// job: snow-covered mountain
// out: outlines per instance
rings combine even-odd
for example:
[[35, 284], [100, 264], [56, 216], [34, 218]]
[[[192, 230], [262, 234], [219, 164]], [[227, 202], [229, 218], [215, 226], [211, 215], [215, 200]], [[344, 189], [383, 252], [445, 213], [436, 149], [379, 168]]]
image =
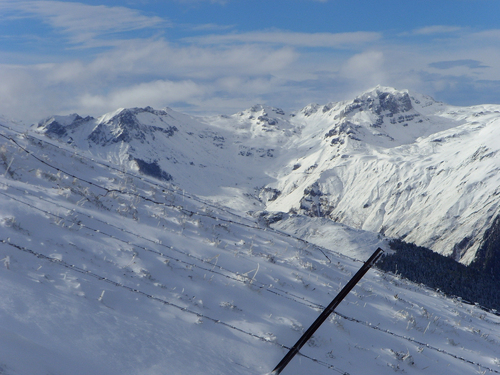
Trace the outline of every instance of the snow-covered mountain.
[[[313, 155], [323, 143], [326, 152], [337, 152], [322, 130], [309, 128], [299, 114], [288, 116], [278, 110], [260, 106], [227, 118], [196, 119], [170, 110], [156, 112], [149, 108], [119, 111], [101, 118], [56, 117], [43, 123], [36, 132], [0, 119], [0, 373], [6, 375], [91, 374], [102, 375], [211, 374], [267, 374], [378, 246], [389, 250], [384, 238], [377, 233], [356, 229], [325, 218], [284, 213], [262, 213], [270, 204], [288, 204], [273, 183], [286, 182], [290, 174], [310, 176], [320, 167], [304, 170], [310, 160], [289, 159], [294, 151], [308, 150]], [[499, 373], [500, 317], [476, 306], [378, 270], [371, 269], [281, 374], [348, 374], [427, 373], [466, 374]], [[327, 242], [330, 249], [312, 243]], [[288, 225], [282, 232], [271, 227]], [[255, 215], [244, 214], [249, 206]], [[350, 145], [349, 134], [341, 134]]]
[[[187, 191], [241, 212], [252, 212], [263, 217], [272, 216], [268, 221], [272, 226], [298, 234], [305, 227], [292, 225], [297, 221], [296, 214], [324, 218], [356, 228], [411, 242], [468, 264], [474, 262], [492, 273], [500, 267], [499, 256], [492, 245], [499, 229], [500, 159], [500, 105], [455, 107], [439, 103], [427, 96], [385, 87], [377, 87], [349, 101], [324, 105], [311, 104], [299, 111], [287, 114], [280, 109], [258, 105], [231, 116], [191, 117], [168, 109], [159, 111], [151, 108], [122, 109], [94, 120], [76, 115], [50, 118], [38, 124], [36, 131], [116, 164], [127, 170], [136, 170], [174, 184]], [[315, 236], [308, 239], [327, 245], [328, 239]]]
[[[491, 231], [499, 212], [500, 176], [497, 172], [500, 164], [500, 106], [490, 105], [461, 108], [447, 106], [420, 95], [378, 88], [347, 103], [332, 105], [301, 113], [301, 118], [307, 126], [323, 124], [321, 133], [316, 133], [318, 139], [307, 154], [296, 159], [291, 172], [270, 186], [281, 192], [280, 196], [267, 206], [267, 210], [294, 211], [312, 216], [323, 216], [356, 228], [377, 232], [428, 247], [444, 255], [449, 255], [466, 264], [484, 256], [479, 250], [485, 243], [485, 234]], [[498, 267], [498, 261], [491, 260], [487, 268]], [[303, 140], [299, 139], [296, 143], [299, 149]]]

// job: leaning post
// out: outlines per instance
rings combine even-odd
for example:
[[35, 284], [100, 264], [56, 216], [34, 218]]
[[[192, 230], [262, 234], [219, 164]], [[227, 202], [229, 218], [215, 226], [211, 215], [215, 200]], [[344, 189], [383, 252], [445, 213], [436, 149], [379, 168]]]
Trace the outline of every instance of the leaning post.
[[366, 273], [377, 261], [383, 253], [382, 249], [378, 248], [351, 279], [327, 307], [289, 351], [271, 373], [271, 375], [279, 375], [287, 365], [299, 351], [302, 347], [312, 336], [316, 331], [335, 309], [351, 290], [361, 279]]

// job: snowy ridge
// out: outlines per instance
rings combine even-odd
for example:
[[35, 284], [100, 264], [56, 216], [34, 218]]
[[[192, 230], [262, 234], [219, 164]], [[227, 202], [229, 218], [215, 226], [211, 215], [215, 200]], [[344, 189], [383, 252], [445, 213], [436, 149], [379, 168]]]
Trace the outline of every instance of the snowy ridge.
[[[205, 374], [262, 374], [271, 370], [322, 309], [361, 266], [360, 262], [337, 252], [345, 251], [364, 261], [378, 245], [386, 247], [383, 236], [332, 223], [330, 229], [336, 252], [270, 228], [233, 207], [221, 206], [215, 195], [209, 201], [178, 184], [182, 169], [171, 168], [172, 180], [149, 178], [133, 167], [117, 163], [104, 150], [123, 151], [112, 142], [103, 147], [79, 148], [29, 133], [15, 124], [2, 124], [0, 140], [0, 225], [1, 279], [0, 367], [3, 374]], [[498, 316], [377, 270], [371, 270], [359, 284], [290, 365], [283, 374], [381, 373], [385, 372], [471, 374], [486, 372], [500, 373]], [[239, 156], [258, 166], [276, 159], [253, 154]], [[148, 162], [143, 151], [126, 149], [121, 160], [129, 162], [127, 153]], [[292, 215], [289, 219], [294, 229], [305, 224], [292, 221], [309, 219]], [[310, 236], [324, 237], [313, 231], [315, 222], [326, 218], [312, 218]], [[192, 127], [197, 140], [208, 129]], [[255, 138], [252, 131], [238, 136], [241, 141]], [[170, 140], [184, 133], [179, 124], [167, 123], [178, 128]], [[247, 198], [259, 208], [264, 205], [256, 196]], [[88, 120], [88, 135], [98, 125]], [[145, 142], [155, 141], [145, 130]], [[248, 194], [251, 182], [240, 189]], [[239, 148], [228, 145], [228, 155]], [[269, 142], [286, 141], [279, 135]], [[286, 152], [276, 149], [277, 160]]]
[[[65, 118], [55, 117], [39, 123], [36, 131], [119, 165], [126, 170], [134, 170], [173, 183], [184, 190], [242, 212], [279, 212], [317, 217], [323, 217], [352, 227], [403, 239], [429, 248], [467, 264], [485, 258], [486, 235], [500, 213], [496, 197], [500, 184], [497, 169], [499, 155], [498, 128], [500, 106], [488, 105], [460, 108], [439, 103], [424, 95], [378, 86], [349, 101], [322, 105], [312, 104], [295, 113], [286, 113], [281, 109], [259, 105], [231, 116], [193, 117], [181, 114], [170, 109], [158, 110], [147, 108], [122, 109], [95, 119], [72, 115]], [[500, 267], [500, 257], [484, 267], [491, 270]], [[287, 223], [277, 224], [297, 231]]]
[[[72, 115], [66, 118], [55, 117], [38, 124], [36, 131], [67, 143], [121, 166], [173, 183], [187, 191], [242, 212], [284, 212], [292, 219], [294, 214], [326, 218], [352, 227], [407, 240], [453, 258], [465, 264], [471, 264], [477, 259], [494, 259], [480, 266], [493, 272], [500, 266], [500, 257], [486, 255], [489, 247], [486, 237], [500, 213], [496, 197], [498, 193], [499, 133], [500, 106], [488, 105], [460, 108], [439, 103], [424, 95], [378, 86], [349, 101], [322, 105], [312, 104], [295, 113], [286, 113], [280, 109], [258, 104], [233, 116], [193, 117], [181, 114], [170, 109], [158, 110], [147, 108], [122, 109], [95, 119]], [[291, 233], [297, 230], [285, 223], [275, 225], [289, 228]]]
[[[498, 194], [498, 139], [499, 106], [487, 106], [462, 109], [427, 103], [425, 119], [396, 125], [400, 128], [399, 134], [383, 123], [379, 126], [384, 133], [382, 146], [370, 146], [370, 142], [360, 136], [367, 123], [358, 121], [357, 126], [351, 125], [335, 138], [331, 131], [327, 134], [336, 153], [328, 155], [323, 146], [300, 160], [299, 179], [295, 171], [273, 186], [282, 193], [280, 197], [269, 205], [268, 209], [284, 211], [294, 210], [313, 216], [324, 216], [351, 226], [407, 240], [430, 248], [442, 254], [451, 255], [467, 264], [473, 261], [484, 234], [499, 213], [498, 203], [494, 197]], [[413, 136], [413, 142], [409, 143], [398, 135], [403, 132], [405, 136]], [[421, 104], [424, 100], [412, 98], [412, 102]], [[431, 115], [431, 106], [436, 106], [438, 110]], [[395, 142], [396, 147], [386, 145]]]

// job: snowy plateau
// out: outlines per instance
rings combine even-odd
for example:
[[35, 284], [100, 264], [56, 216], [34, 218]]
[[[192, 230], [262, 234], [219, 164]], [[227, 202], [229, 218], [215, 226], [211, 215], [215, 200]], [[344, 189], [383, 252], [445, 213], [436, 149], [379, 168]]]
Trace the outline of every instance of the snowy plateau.
[[[391, 254], [390, 239], [402, 239], [494, 275], [500, 270], [499, 236], [500, 226], [500, 105], [456, 107], [440, 103], [425, 95], [379, 86], [349, 101], [321, 105], [313, 104], [292, 113], [260, 104], [231, 116], [194, 117], [168, 109], [139, 108], [123, 109], [99, 117], [53, 116], [29, 127], [0, 117], [0, 374], [58, 375], [67, 374], [145, 375], [168, 374], [268, 374], [377, 247]], [[371, 269], [281, 374], [500, 374], [500, 317], [496, 312], [376, 268]]]

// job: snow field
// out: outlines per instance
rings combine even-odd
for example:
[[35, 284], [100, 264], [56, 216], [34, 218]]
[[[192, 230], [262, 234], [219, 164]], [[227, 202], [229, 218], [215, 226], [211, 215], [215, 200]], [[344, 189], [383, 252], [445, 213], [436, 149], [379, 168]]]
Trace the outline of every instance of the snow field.
[[[44, 143], [43, 146], [10, 133], [31, 155], [2, 137], [2, 151], [8, 163], [0, 177], [0, 259], [1, 294], [0, 305], [0, 367], [5, 374], [192, 374], [268, 373], [363, 263], [344, 255], [297, 238], [259, 225], [249, 217], [241, 217], [169, 185], [138, 178]], [[447, 299], [438, 293], [373, 269], [362, 280], [283, 373], [288, 374], [373, 373], [419, 373], [479, 374], [500, 371], [497, 355], [500, 342], [498, 327], [500, 318], [457, 300]], [[339, 247], [357, 249], [360, 260], [380, 243], [378, 238], [336, 224], [327, 230]]]

